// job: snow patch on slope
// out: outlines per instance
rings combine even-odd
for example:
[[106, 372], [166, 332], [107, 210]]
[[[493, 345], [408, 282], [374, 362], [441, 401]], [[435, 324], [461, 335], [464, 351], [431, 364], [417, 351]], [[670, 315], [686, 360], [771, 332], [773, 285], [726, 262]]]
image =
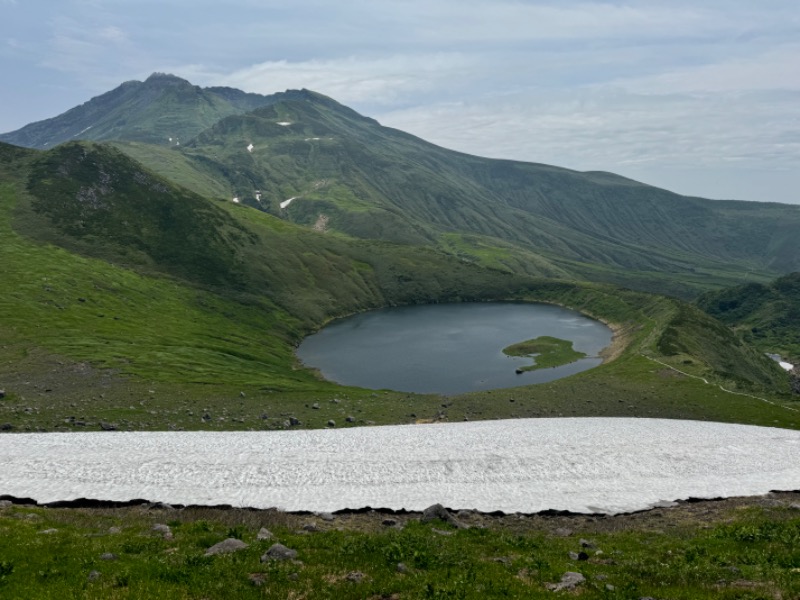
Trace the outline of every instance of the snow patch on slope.
[[365, 506], [420, 510], [436, 502], [455, 508], [528, 513], [551, 509], [610, 514], [640, 510], [676, 499], [765, 494], [772, 490], [800, 490], [800, 432], [743, 425], [671, 420], [620, 418], [558, 418], [280, 432], [120, 432], [16, 434], [0, 435], [0, 494], [34, 498], [41, 502], [90, 498], [121, 501], [139, 498], [178, 504], [224, 504], [262, 508], [276, 506], [289, 510], [328, 511]]

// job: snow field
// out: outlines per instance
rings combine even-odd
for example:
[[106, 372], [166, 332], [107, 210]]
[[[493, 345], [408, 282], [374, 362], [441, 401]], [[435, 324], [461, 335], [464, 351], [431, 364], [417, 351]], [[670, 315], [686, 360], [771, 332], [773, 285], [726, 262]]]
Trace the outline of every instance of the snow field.
[[532, 419], [302, 431], [262, 432], [105, 432], [0, 435], [0, 493], [45, 502], [83, 498], [123, 501], [138, 498], [174, 504], [223, 504], [262, 508], [275, 506], [288, 510], [331, 511], [366, 507], [419, 510], [438, 502], [455, 509], [530, 513], [548, 509], [610, 514], [640, 510], [679, 499], [758, 495], [774, 490], [800, 490], [800, 432], [743, 425], [670, 420], [618, 418], [567, 418], [559, 419]]

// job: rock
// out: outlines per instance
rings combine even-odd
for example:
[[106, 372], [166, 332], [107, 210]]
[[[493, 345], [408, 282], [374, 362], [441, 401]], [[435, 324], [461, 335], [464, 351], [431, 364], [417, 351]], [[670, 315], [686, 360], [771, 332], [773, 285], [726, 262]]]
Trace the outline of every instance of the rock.
[[345, 420], [349, 423], [353, 423], [356, 421], [355, 417], [351, 416], [347, 416]]
[[789, 505], [789, 508], [795, 510], [800, 510], [800, 503], [793, 503]]
[[569, 552], [569, 557], [571, 560], [578, 561], [585, 561], [589, 559], [589, 555], [585, 552], [582, 551], [578, 553], [573, 552]]
[[392, 518], [387, 518], [382, 521], [382, 525], [385, 526], [389, 527], [393, 527], [397, 525], [397, 520]]
[[0, 426], [0, 431], [10, 431], [14, 429], [14, 425], [10, 423], [5, 423], [1, 425]]
[[9, 500], [0, 500], [0, 509], [11, 507], [14, 504]]
[[291, 549], [279, 543], [276, 543], [271, 546], [264, 555], [261, 556], [261, 562], [276, 561], [292, 560], [296, 558], [298, 554], [296, 550]]
[[299, 578], [299, 574], [296, 572], [292, 572], [294, 573], [290, 573], [287, 577], [288, 580], [293, 581], [297, 581]]
[[257, 534], [256, 539], [259, 541], [270, 540], [274, 538], [273, 534], [265, 528], [261, 528]]
[[612, 592], [616, 590], [616, 588], [614, 585], [610, 584], [606, 584], [605, 587], [606, 590]]
[[572, 535], [573, 531], [567, 528], [556, 528], [558, 529], [554, 530], [553, 534], [558, 537], [568, 537]]
[[165, 539], [172, 539], [173, 535], [169, 526], [165, 524], [155, 524], [151, 529], [153, 532], [161, 534]]
[[101, 577], [101, 573], [98, 571], [94, 570], [89, 573], [87, 577], [87, 581], [92, 582], [97, 580]]
[[119, 534], [123, 531], [122, 530], [121, 528], [112, 526], [112, 527], [109, 528], [108, 533], [111, 534]]
[[562, 577], [560, 583], [550, 583], [546, 584], [546, 589], [556, 592], [564, 590], [570, 590], [583, 583], [586, 579], [581, 573], [573, 572], [566, 572]]
[[422, 522], [428, 522], [439, 519], [448, 523], [457, 528], [467, 528], [467, 526], [462, 524], [441, 505], [437, 503], [425, 509], [421, 519]]
[[58, 532], [58, 529], [52, 528], [44, 530], [43, 530], [38, 533], [48, 535], [54, 534]]
[[5, 398], [6, 394], [5, 390], [1, 389], [0, 390], [0, 399], [1, 399]]
[[331, 428], [335, 428], [336, 424], [334, 420], [332, 419], [331, 419], [327, 421], [327, 426]]
[[117, 430], [117, 428], [116, 424], [101, 421], [100, 426], [101, 429], [105, 431], [113, 431]]
[[596, 549], [596, 546], [591, 542], [585, 539], [581, 538], [579, 542], [582, 548], [589, 549]]
[[396, 567], [396, 571], [399, 573], [404, 574], [408, 573], [409, 569], [408, 568], [405, 564], [401, 562], [402, 563], [398, 563]]
[[289, 417], [289, 420], [290, 426], [299, 426], [301, 423], [301, 421], [295, 417]]
[[320, 406], [319, 403], [313, 403], [311, 407], [311, 408], [315, 410], [319, 410]]
[[240, 391], [240, 397], [245, 399], [246, 395], [244, 391]]
[[303, 531], [312, 532], [319, 532], [320, 528], [314, 523], [307, 523], [303, 525], [302, 529]]
[[100, 555], [100, 560], [109, 561], [114, 561], [118, 559], [118, 555], [108, 552]]
[[256, 587], [261, 587], [266, 583], [267, 579], [267, 575], [264, 573], [250, 573], [248, 576], [249, 581]]
[[249, 546], [242, 541], [235, 538], [229, 538], [212, 546], [206, 550], [205, 555], [208, 556], [231, 553], [245, 549]]
[[329, 512], [319, 512], [321, 513], [317, 513], [317, 516], [324, 521], [329, 522], [334, 521], [335, 518], [333, 514]]
[[352, 582], [357, 583], [361, 583], [365, 579], [366, 575], [359, 571], [354, 571], [349, 573], [348, 573], [345, 579]]

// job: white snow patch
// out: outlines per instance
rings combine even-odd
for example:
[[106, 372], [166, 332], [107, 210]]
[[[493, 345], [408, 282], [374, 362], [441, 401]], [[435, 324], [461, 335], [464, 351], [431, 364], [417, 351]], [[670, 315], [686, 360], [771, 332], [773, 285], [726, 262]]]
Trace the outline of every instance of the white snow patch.
[[782, 361], [779, 361], [779, 365], [786, 371], [790, 371], [794, 369], [794, 365], [790, 363]]
[[84, 133], [93, 127], [93, 126], [90, 125], [72, 136], [74, 138]]
[[233, 197], [232, 200], [233, 203], [240, 203], [240, 199], [237, 197]]
[[251, 142], [247, 147], [248, 152], [252, 153], [252, 152], [254, 148], [254, 146]]
[[289, 126], [293, 124], [292, 122], [285, 121], [284, 121], [277, 122], [278, 125], [283, 126]]
[[316, 137], [312, 137], [310, 138], [305, 138], [304, 142], [305, 141], [318, 141], [322, 138]]
[[482, 511], [531, 512], [552, 509], [613, 514], [643, 509], [676, 499], [756, 495], [800, 488], [800, 431], [710, 422], [622, 418], [559, 418], [276, 432], [96, 432], [0, 435], [0, 494], [34, 498], [41, 502], [87, 498], [122, 501], [139, 498], [175, 504], [228, 504], [245, 507], [280, 507], [288, 510], [329, 511], [367, 506], [419, 510], [439, 501], [450, 508], [474, 508]]
[[294, 200], [298, 198], [296, 197], [292, 197], [280, 203], [280, 208], [283, 209], [287, 207]]

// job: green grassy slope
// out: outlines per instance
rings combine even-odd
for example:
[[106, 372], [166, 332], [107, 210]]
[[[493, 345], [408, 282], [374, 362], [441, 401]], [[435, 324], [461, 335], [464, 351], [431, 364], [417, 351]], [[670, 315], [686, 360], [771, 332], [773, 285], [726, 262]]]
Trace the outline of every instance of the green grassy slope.
[[777, 353], [794, 361], [800, 361], [800, 279], [800, 273], [794, 272], [767, 284], [749, 284], [705, 294], [697, 299], [698, 306], [732, 328], [748, 343], [766, 352]]
[[[658, 290], [688, 297], [703, 289], [749, 278], [762, 278], [800, 263], [800, 241], [789, 233], [800, 229], [800, 211], [797, 207], [729, 202], [723, 203], [684, 197], [608, 174], [575, 172], [551, 166], [483, 159], [442, 149], [396, 130], [384, 128], [325, 97], [309, 92], [281, 101], [243, 115], [227, 117], [181, 149], [193, 161], [192, 170], [226, 182], [233, 194], [253, 206], [308, 226], [324, 214], [332, 228], [358, 237], [383, 239], [410, 244], [431, 244], [486, 265], [497, 266], [497, 256], [485, 257], [479, 247], [502, 247], [507, 269], [537, 275], [563, 275], [626, 284], [641, 289]], [[282, 210], [278, 204], [292, 197], [298, 198]]]
[[[95, 424], [104, 419], [132, 428], [276, 428], [292, 413], [312, 428], [355, 414], [358, 422], [395, 423], [416, 420], [589, 414], [685, 417], [795, 426], [796, 415], [782, 407], [721, 391], [716, 384], [781, 400], [788, 382], [774, 363], [743, 345], [724, 326], [680, 301], [606, 286], [533, 279], [476, 266], [427, 246], [398, 245], [314, 231], [244, 206], [201, 198], [162, 179], [111, 147], [76, 142], [41, 154], [0, 145], [4, 157], [0, 198], [0, 254], [6, 284], [0, 296], [0, 379], [9, 394], [0, 404], [0, 420], [22, 428], [72, 428], [75, 420]], [[344, 388], [318, 379], [312, 371], [298, 368], [292, 350], [302, 336], [334, 317], [388, 304], [489, 299], [544, 301], [576, 308], [620, 327], [626, 349], [612, 362], [581, 375], [550, 384], [442, 399], [437, 397]], [[688, 373], [681, 376], [648, 356]], [[321, 411], [308, 408], [312, 402], [323, 402]], [[207, 411], [220, 418], [200, 420]]]

